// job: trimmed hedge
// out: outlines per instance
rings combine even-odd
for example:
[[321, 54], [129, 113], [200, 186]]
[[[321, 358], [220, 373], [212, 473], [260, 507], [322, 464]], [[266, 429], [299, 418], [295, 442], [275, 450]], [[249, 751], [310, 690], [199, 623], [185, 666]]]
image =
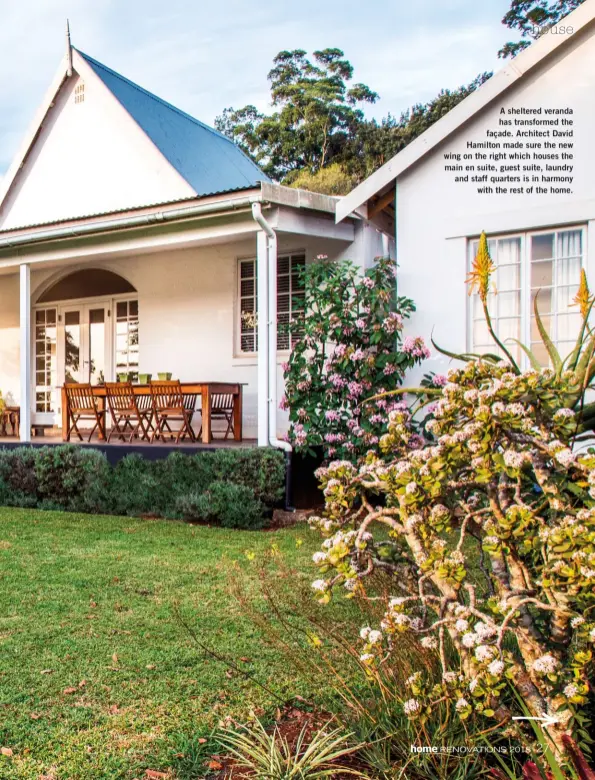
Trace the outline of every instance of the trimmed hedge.
[[229, 527], [257, 528], [262, 526], [274, 507], [281, 505], [284, 497], [285, 467], [283, 453], [270, 449], [222, 449], [190, 455], [176, 452], [161, 460], [149, 461], [138, 455], [127, 455], [112, 468], [103, 453], [92, 449], [66, 445], [32, 448], [0, 449], [0, 505], [95, 513], [202, 520]]

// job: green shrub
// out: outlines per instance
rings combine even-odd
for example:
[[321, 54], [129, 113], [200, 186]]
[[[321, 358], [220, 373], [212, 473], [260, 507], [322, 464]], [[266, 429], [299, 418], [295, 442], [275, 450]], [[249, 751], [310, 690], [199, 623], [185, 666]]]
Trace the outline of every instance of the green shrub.
[[0, 503], [10, 506], [35, 507], [38, 502], [37, 479], [35, 467], [35, 452], [32, 448], [23, 447], [9, 450], [4, 449], [0, 450]]
[[265, 524], [265, 506], [256, 498], [254, 490], [246, 486], [229, 482], [217, 481], [212, 483], [206, 491], [201, 494], [188, 494], [180, 496], [177, 502], [177, 510], [184, 519], [210, 522], [228, 528], [259, 529]]
[[92, 512], [105, 511], [109, 508], [108, 494], [109, 468], [106, 457], [102, 453], [92, 449], [86, 450], [70, 445], [65, 446], [48, 446], [35, 451], [35, 472], [39, 499], [46, 505], [67, 510]]
[[123, 458], [112, 469], [110, 477], [109, 497], [110, 511], [115, 514], [136, 516], [151, 515], [158, 516], [163, 507], [167, 503], [166, 498], [161, 495], [158, 482], [155, 477], [156, 466], [155, 462], [147, 461], [137, 454], [132, 454]]
[[285, 465], [283, 453], [278, 450], [261, 448], [257, 449], [247, 449], [221, 449], [207, 455], [212, 458], [214, 479], [221, 481], [231, 482], [251, 488], [258, 499], [269, 506], [274, 506], [280, 504], [284, 498], [285, 488]]
[[[220, 522], [228, 527], [260, 527], [268, 510], [281, 503], [284, 496], [285, 468], [283, 453], [262, 449], [215, 450], [191, 455], [172, 453], [164, 460], [150, 461], [137, 454], [127, 456], [111, 468], [104, 455], [93, 449], [66, 445], [40, 448], [24, 447], [8, 450], [0, 449], [0, 505], [139, 516], [182, 518]], [[204, 498], [208, 490], [210, 498]]]

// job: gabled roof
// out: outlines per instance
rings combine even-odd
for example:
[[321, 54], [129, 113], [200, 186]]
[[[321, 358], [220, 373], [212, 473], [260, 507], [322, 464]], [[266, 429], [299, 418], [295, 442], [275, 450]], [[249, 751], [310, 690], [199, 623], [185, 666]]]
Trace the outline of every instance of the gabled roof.
[[260, 181], [269, 181], [268, 177], [231, 140], [112, 70], [81, 51], [77, 51], [170, 163], [190, 185], [198, 196], [203, 196], [253, 187]]
[[462, 126], [481, 110], [507, 90], [527, 73], [542, 62], [595, 20], [595, 0], [587, 0], [564, 19], [564, 26], [573, 28], [572, 34], [544, 34], [495, 74], [486, 82], [359, 185], [347, 196], [338, 201], [336, 211], [336, 221], [339, 222], [367, 203], [370, 207], [370, 212], [375, 213], [393, 201], [388, 194], [398, 177]]
[[[165, 192], [160, 203], [179, 198], [201, 197], [254, 188], [271, 180], [231, 140], [127, 79], [71, 46], [68, 36], [66, 53], [61, 62], [55, 77], [6, 174], [0, 181], [0, 209], [5, 204], [47, 123], [61, 90], [67, 86], [74, 70], [85, 78], [94, 77], [117, 103], [163, 161], [171, 168], [171, 172], [183, 186], [174, 194]], [[147, 201], [123, 205], [133, 208]], [[81, 215], [74, 214], [64, 214], [64, 219]], [[154, 194], [150, 196], [156, 203], [158, 199]]]

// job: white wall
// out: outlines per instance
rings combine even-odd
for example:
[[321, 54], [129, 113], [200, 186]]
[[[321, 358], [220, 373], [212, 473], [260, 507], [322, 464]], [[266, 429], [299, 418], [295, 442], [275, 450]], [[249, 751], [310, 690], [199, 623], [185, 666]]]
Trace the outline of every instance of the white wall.
[[[400, 267], [398, 279], [400, 293], [412, 297], [418, 308], [407, 331], [413, 335], [422, 335], [428, 342], [433, 329], [435, 340], [450, 350], [459, 351], [467, 348], [466, 337], [467, 297], [465, 283], [467, 268], [467, 239], [478, 235], [483, 229], [489, 234], [575, 224], [589, 225], [589, 235], [594, 236], [595, 204], [595, 155], [592, 150], [595, 133], [595, 32], [579, 35], [565, 51], [553, 57], [538, 71], [528, 75], [442, 145], [400, 178], [397, 184], [397, 257]], [[572, 195], [479, 195], [471, 183], [454, 183], [454, 174], [444, 171], [444, 154], [448, 152], [467, 153], [467, 140], [485, 140], [485, 129], [497, 128], [500, 109], [512, 106], [529, 108], [570, 106], [574, 111], [574, 179]], [[444, 371], [448, 364], [446, 358], [438, 358], [415, 373], [414, 379], [429, 370]], [[595, 289], [595, 263], [587, 257], [587, 271]], [[595, 248], [591, 240], [588, 252], [592, 259]]]
[[18, 272], [12, 275], [0, 277], [0, 390], [5, 400], [17, 403], [20, 397], [19, 382], [19, 361], [20, 347], [19, 324], [19, 276]]
[[[256, 356], [241, 356], [236, 352], [235, 329], [238, 257], [255, 257], [255, 238], [243, 241], [198, 248], [146, 254], [92, 265], [120, 273], [138, 290], [139, 312], [140, 371], [150, 373], [169, 371], [180, 380], [247, 382], [244, 391], [244, 437], [256, 438], [257, 382]], [[19, 317], [18, 274], [0, 276], [0, 390], [19, 400]], [[278, 252], [305, 250], [307, 261], [322, 253], [336, 260], [345, 247], [345, 243], [299, 236], [280, 235]], [[31, 284], [33, 303], [59, 271], [53, 270], [33, 270]], [[283, 395], [281, 363], [287, 358], [281, 352], [279, 356], [278, 397]], [[279, 434], [286, 430], [286, 413], [278, 411]], [[85, 265], [69, 265], [66, 273]]]
[[[60, 219], [110, 212], [120, 209], [189, 197], [194, 194], [190, 186], [171, 166], [95, 75], [82, 79], [76, 74], [63, 86], [45, 120], [41, 131], [0, 212], [0, 228], [6, 229], [54, 221]], [[84, 82], [84, 101], [75, 103], [75, 88]]]

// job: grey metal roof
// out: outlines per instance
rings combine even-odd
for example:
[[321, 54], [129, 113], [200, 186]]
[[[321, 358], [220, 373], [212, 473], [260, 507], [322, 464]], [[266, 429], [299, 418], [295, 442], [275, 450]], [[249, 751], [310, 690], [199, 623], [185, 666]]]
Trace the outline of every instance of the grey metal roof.
[[203, 196], [252, 187], [261, 182], [271, 180], [230, 139], [132, 82], [82, 52], [77, 50], [97, 75], [170, 163], [199, 195]]

